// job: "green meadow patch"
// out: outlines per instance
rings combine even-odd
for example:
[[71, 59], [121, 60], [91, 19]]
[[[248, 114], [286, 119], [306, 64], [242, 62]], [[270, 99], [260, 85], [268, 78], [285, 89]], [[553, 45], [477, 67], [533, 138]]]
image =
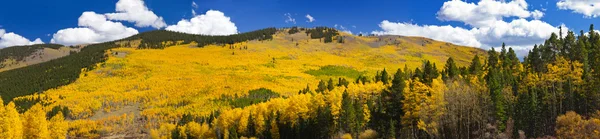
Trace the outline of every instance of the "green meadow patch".
[[343, 66], [327, 65], [328, 66], [324, 66], [317, 70], [311, 70], [304, 72], [306, 73], [315, 76], [343, 76], [354, 79], [364, 74], [364, 72], [357, 71], [356, 69], [348, 67]]

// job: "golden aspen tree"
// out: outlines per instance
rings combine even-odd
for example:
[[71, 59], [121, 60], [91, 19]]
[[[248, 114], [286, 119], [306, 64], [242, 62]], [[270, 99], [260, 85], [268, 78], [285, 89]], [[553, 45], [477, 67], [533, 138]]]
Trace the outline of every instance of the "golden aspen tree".
[[12, 139], [15, 138], [23, 138], [23, 126], [18, 112], [15, 107], [15, 104], [11, 101], [7, 106], [2, 108], [3, 104], [1, 98], [0, 100], [0, 132], [0, 138]]
[[66, 138], [67, 131], [68, 127], [68, 123], [64, 120], [64, 117], [62, 113], [58, 113], [58, 114], [51, 118], [50, 120], [48, 129], [50, 133], [50, 138], [55, 139], [62, 139]]
[[44, 139], [49, 138], [48, 123], [46, 119], [46, 114], [41, 105], [37, 104], [33, 106], [26, 112], [25, 111], [24, 118], [23, 126], [24, 128], [23, 132], [24, 134], [24, 138], [29, 138]]
[[212, 132], [209, 127], [208, 124], [199, 124], [195, 122], [190, 122], [185, 125], [186, 129], [188, 135], [186, 136], [189, 138], [203, 139], [204, 138], [211, 138], [213, 137], [211, 133], [213, 133]]
[[187, 134], [188, 130], [187, 131], [186, 126], [178, 126], [177, 128], [179, 132], [180, 133], [176, 133], [174, 134], [179, 134], [179, 138], [187, 139], [188, 138]]
[[5, 111], [4, 104], [4, 103], [1, 97], [0, 98], [0, 136], [4, 137], [8, 135], [6, 134], [10, 134], [11, 133], [7, 131], [9, 126], [8, 125], [8, 118]]
[[429, 135], [437, 136], [439, 132], [438, 129], [442, 123], [440, 121], [446, 110], [445, 108], [447, 103], [444, 98], [445, 85], [438, 79], [434, 79], [426, 99], [425, 99], [420, 112], [418, 125], [419, 129], [426, 131]]

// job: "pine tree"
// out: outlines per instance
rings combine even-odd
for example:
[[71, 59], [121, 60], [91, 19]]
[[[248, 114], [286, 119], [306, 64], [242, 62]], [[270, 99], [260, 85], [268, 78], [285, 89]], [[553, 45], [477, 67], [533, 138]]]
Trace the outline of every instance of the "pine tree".
[[332, 79], [330, 78], [328, 82], [327, 88], [330, 92], [331, 91], [334, 89], [334, 84]]
[[[506, 112], [506, 108], [502, 94], [502, 85], [501, 81], [500, 72], [495, 68], [489, 68], [488, 75], [486, 76], [487, 78], [487, 83], [491, 100], [494, 107], [494, 115], [496, 120], [500, 122], [498, 124], [500, 130], [504, 130], [505, 126], [507, 126], [503, 123], [506, 122], [507, 118]], [[494, 55], [490, 55], [491, 58]]]
[[508, 68], [510, 63], [508, 62], [509, 60], [508, 61], [508, 56], [507, 52], [508, 53], [506, 48], [505, 43], [502, 43], [502, 46], [500, 54], [499, 59], [502, 60], [502, 68]]
[[247, 135], [251, 137], [257, 136], [256, 135], [257, 133], [256, 128], [256, 124], [253, 116], [252, 113], [250, 113], [248, 118], [247, 131]]
[[403, 73], [400, 69], [398, 69], [394, 76], [394, 78], [392, 81], [392, 86], [390, 86], [389, 91], [385, 91], [382, 95], [385, 95], [381, 97], [385, 99], [384, 104], [385, 102], [385, 111], [388, 115], [388, 116], [397, 121], [399, 121], [401, 116], [404, 115], [403, 108], [402, 110], [403, 105], [402, 102], [404, 97], [403, 93], [404, 89], [406, 86], [405, 80]]
[[483, 67], [481, 63], [480, 59], [478, 55], [475, 55], [469, 67], [469, 70], [471, 74], [477, 75], [481, 74], [481, 70], [484, 69], [481, 67]]
[[499, 67], [498, 62], [498, 58], [499, 60], [498, 54], [493, 47], [492, 49], [488, 51], [488, 69], [494, 68], [498, 68]]
[[345, 90], [342, 95], [342, 103], [341, 107], [342, 107], [340, 118], [341, 121], [339, 123], [343, 131], [349, 132], [353, 132], [354, 126], [357, 119], [356, 118], [356, 114], [355, 110], [353, 106], [353, 101], [350, 97], [347, 91]]
[[454, 78], [459, 74], [459, 72], [455, 62], [454, 61], [452, 57], [449, 57], [447, 61], [446, 62], [444, 69], [445, 75], [447, 75], [447, 78], [453, 79]]
[[381, 73], [381, 80], [383, 83], [384, 84], [388, 84], [389, 83], [388, 79], [389, 81], [389, 76], [385, 68], [384, 69]]
[[507, 63], [509, 63], [509, 68], [511, 69], [515, 69], [516, 67], [520, 62], [515, 52], [512, 48], [509, 48], [509, 50], [507, 56]]
[[318, 85], [318, 87], [316, 91], [316, 92], [321, 93], [323, 93], [326, 89], [327, 91], [327, 86], [325, 82], [322, 80], [321, 79]]

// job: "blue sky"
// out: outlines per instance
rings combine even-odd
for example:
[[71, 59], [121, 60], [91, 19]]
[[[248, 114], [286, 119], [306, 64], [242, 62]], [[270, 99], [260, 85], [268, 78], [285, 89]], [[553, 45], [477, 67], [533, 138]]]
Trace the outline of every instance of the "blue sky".
[[[137, 30], [119, 33], [130, 35], [140, 32], [158, 29], [167, 29], [167, 26], [176, 24], [181, 20], [188, 20], [195, 17], [192, 12], [193, 9], [199, 15], [205, 14], [210, 10], [219, 11], [233, 23], [239, 32], [245, 32], [268, 27], [280, 27], [301, 26], [305, 27], [322, 26], [336, 27], [356, 34], [360, 32], [386, 34], [417, 36], [423, 36], [464, 45], [471, 45], [482, 48], [496, 47], [504, 40], [515, 43], [510, 46], [527, 48], [531, 44], [538, 43], [544, 35], [534, 35], [531, 43], [527, 41], [532, 35], [508, 35], [485, 38], [476, 35], [472, 41], [453, 38], [438, 37], [439, 35], [448, 36], [457, 36], [454, 31], [447, 32], [418, 28], [425, 26], [449, 26], [470, 31], [474, 28], [480, 29], [488, 27], [495, 27], [495, 25], [484, 26], [480, 25], [473, 25], [476, 19], [440, 18], [439, 13], [448, 0], [430, 0], [426, 2], [418, 0], [366, 0], [362, 1], [354, 0], [255, 0], [251, 1], [245, 0], [143, 0], [143, 5], [156, 16], [161, 17], [166, 25], [158, 27], [148, 27], [136, 26], [137, 21], [127, 20], [109, 19], [107, 23], [115, 23], [124, 25], [121, 29], [131, 28]], [[120, 0], [58, 0], [54, 1], [42, 0], [29, 0], [25, 1], [3, 1], [0, 7], [0, 28], [7, 33], [12, 32], [31, 41], [38, 37], [45, 43], [50, 43], [54, 36], [59, 30], [71, 28], [81, 28], [78, 18], [82, 17], [83, 12], [92, 11], [97, 15], [116, 13], [116, 4]], [[498, 21], [510, 23], [514, 20], [522, 19], [526, 22], [541, 21], [549, 26], [544, 30], [550, 30], [550, 26], [555, 27], [563, 25], [572, 30], [588, 30], [589, 25], [593, 23], [600, 23], [594, 11], [597, 7], [592, 6], [587, 9], [576, 9], [574, 5], [582, 3], [586, 4], [584, 0], [553, 0], [549, 1], [537, 0], [516, 0], [515, 3], [527, 3], [521, 10], [532, 13], [536, 9], [544, 14], [541, 18], [514, 13], [500, 15]], [[453, 4], [473, 4], [478, 7], [480, 1], [460, 1]], [[88, 44], [117, 38], [109, 37], [100, 39], [89, 39]], [[389, 21], [390, 28], [384, 30], [381, 25], [384, 20]], [[65, 44], [83, 43], [87, 41], [61, 41]], [[315, 18], [314, 22], [307, 22], [306, 14], [308, 14]], [[295, 19], [295, 23], [287, 21], [287, 13]], [[568, 3], [562, 8], [557, 7], [558, 2]], [[185, 32], [193, 28], [181, 28], [177, 31]], [[507, 1], [495, 3], [509, 5], [512, 1]], [[416, 27], [416, 32], [403, 32]], [[188, 33], [205, 34], [209, 33], [192, 31]], [[406, 25], [416, 25], [407, 29]], [[479, 11], [487, 9], [483, 6]], [[85, 27], [95, 29], [90, 25]], [[193, 1], [197, 5], [192, 7]], [[482, 14], [480, 12], [469, 14]], [[498, 16], [492, 14], [486, 16]]]

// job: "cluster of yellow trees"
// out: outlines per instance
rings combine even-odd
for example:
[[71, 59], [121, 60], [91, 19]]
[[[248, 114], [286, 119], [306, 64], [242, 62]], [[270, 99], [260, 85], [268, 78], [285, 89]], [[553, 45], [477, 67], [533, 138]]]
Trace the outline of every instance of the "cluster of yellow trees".
[[[329, 106], [335, 118], [339, 118], [341, 109], [342, 92], [347, 91], [351, 97], [361, 100], [364, 105], [364, 117], [366, 121], [370, 117], [366, 101], [388, 86], [381, 83], [351, 84], [346, 87], [340, 87], [324, 93], [306, 94], [297, 95], [297, 91], [308, 86], [316, 88], [319, 80], [333, 78], [329, 76], [313, 76], [304, 72], [329, 65], [348, 67], [363, 72], [372, 77], [376, 70], [386, 67], [396, 69], [406, 64], [413, 68], [420, 66], [422, 57], [442, 62], [446, 57], [435, 56], [435, 53], [444, 52], [452, 54], [470, 52], [472, 48], [460, 47], [453, 49], [442, 47], [431, 47], [437, 49], [424, 51], [420, 45], [398, 46], [391, 45], [375, 48], [359, 43], [339, 44], [335, 43], [323, 44], [317, 40], [297, 41], [299, 46], [278, 34], [273, 41], [253, 41], [235, 44], [234, 48], [245, 46], [249, 49], [228, 49], [224, 46], [211, 45], [203, 48], [193, 48], [194, 44], [172, 46], [162, 50], [150, 49], [120, 48], [113, 49], [106, 53], [109, 57], [106, 62], [98, 64], [96, 69], [92, 70], [83, 69], [79, 79], [72, 84], [49, 90], [39, 94], [14, 98], [20, 101], [30, 101], [41, 98], [42, 105], [36, 105], [20, 116], [20, 121], [35, 112], [40, 118], [57, 106], [69, 109], [67, 115], [56, 115], [70, 120], [63, 121], [65, 127], [47, 132], [48, 136], [56, 134], [83, 137], [98, 137], [105, 133], [117, 133], [123, 131], [119, 127], [133, 125], [134, 119], [142, 119], [144, 128], [150, 130], [151, 135], [168, 137], [173, 129], [178, 129], [202, 137], [214, 137], [214, 130], [221, 130], [227, 135], [227, 130], [234, 126], [233, 122], [238, 122], [236, 129], [244, 133], [249, 116], [252, 115], [258, 129], [265, 128], [264, 117], [273, 113], [281, 113], [281, 120], [292, 123], [299, 117], [308, 118], [315, 116], [315, 108]], [[405, 118], [414, 119], [414, 128], [425, 129], [436, 124], [436, 120], [443, 111], [443, 82], [435, 80], [433, 88], [416, 81], [406, 82], [415, 85], [411, 99], [404, 103], [415, 103], [406, 109], [413, 111]], [[248, 95], [248, 90], [267, 88], [285, 97], [279, 98], [242, 108], [233, 108], [226, 103], [218, 100], [224, 96], [233, 97]], [[199, 117], [207, 116], [216, 111], [220, 111], [220, 116], [211, 123], [199, 123], [191, 122], [185, 125], [175, 126], [185, 113]], [[125, 116], [107, 117], [91, 120], [93, 116], [102, 113], [110, 113], [132, 105], [140, 106], [139, 115], [129, 114]], [[7, 117], [14, 117], [19, 114], [8, 109], [15, 109], [14, 104], [9, 103], [2, 112], [2, 119], [16, 119]], [[404, 54], [413, 52], [424, 53], [419, 57]], [[334, 79], [340, 78], [353, 79], [345, 76], [333, 76]], [[366, 42], [374, 38], [356, 38]], [[430, 45], [448, 45], [440, 42], [435, 42]], [[470, 59], [470, 56], [461, 55], [460, 59]], [[50, 118], [51, 124], [54, 118]]]
[[53, 139], [66, 138], [68, 126], [68, 124], [65, 120], [63, 115], [60, 113], [54, 116], [49, 121], [46, 117], [46, 112], [40, 104], [36, 104], [23, 114], [19, 114], [15, 108], [15, 104], [11, 102], [7, 105], [2, 105], [4, 104], [0, 98], [0, 138], [14, 139], [25, 138]]

